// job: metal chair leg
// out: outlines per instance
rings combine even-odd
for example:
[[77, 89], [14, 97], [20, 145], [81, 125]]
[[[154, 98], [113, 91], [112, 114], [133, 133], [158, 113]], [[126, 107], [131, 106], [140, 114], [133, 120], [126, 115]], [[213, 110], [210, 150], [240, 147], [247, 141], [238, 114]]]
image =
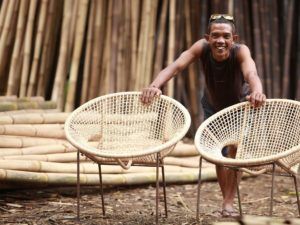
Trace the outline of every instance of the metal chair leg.
[[162, 173], [163, 187], [164, 201], [165, 211], [165, 215], [166, 219], [168, 216], [167, 209], [167, 205], [166, 190], [166, 183], [165, 176], [164, 165], [162, 165]]
[[77, 221], [80, 221], [80, 153], [78, 149], [77, 154]]
[[199, 221], [199, 212], [200, 196], [201, 181], [201, 177], [202, 163], [202, 158], [200, 155], [199, 164], [199, 174], [198, 179], [197, 194], [197, 199], [196, 214], [196, 221]]
[[241, 217], [243, 213], [242, 210], [241, 201], [239, 188], [238, 177], [237, 175], [238, 171], [239, 170], [235, 170], [235, 175], [236, 183], [237, 193], [239, 208], [240, 215]]
[[273, 163], [272, 166], [272, 180], [271, 195], [271, 200], [270, 207], [270, 211], [269, 215], [272, 216], [273, 208], [273, 202], [274, 188], [274, 182], [275, 168], [275, 163]]
[[300, 206], [299, 195], [298, 190], [297, 179], [296, 175], [293, 175], [295, 188], [297, 200], [298, 209], [299, 217], [300, 215]]
[[105, 215], [105, 208], [104, 203], [103, 188], [102, 177], [101, 164], [98, 163], [99, 180], [100, 184], [100, 190], [102, 205], [102, 211], [104, 217]]
[[156, 224], [158, 224], [158, 214], [159, 198], [159, 154], [157, 154], [156, 165]]

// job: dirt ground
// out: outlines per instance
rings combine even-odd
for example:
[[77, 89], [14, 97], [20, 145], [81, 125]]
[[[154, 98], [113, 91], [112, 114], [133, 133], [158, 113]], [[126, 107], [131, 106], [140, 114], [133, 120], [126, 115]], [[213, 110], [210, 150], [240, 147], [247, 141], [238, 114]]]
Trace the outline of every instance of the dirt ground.
[[[10, 225], [14, 224], [23, 225], [46, 225], [77, 224], [76, 219], [76, 192], [74, 187], [70, 188], [54, 188], [34, 190], [4, 191], [0, 191], [0, 225]], [[148, 185], [143, 186], [125, 187], [105, 187], [105, 200], [107, 215], [103, 218], [101, 208], [101, 201], [98, 190], [94, 187], [90, 188], [86, 187], [82, 188], [81, 207], [81, 224], [88, 225], [97, 225], [101, 224], [106, 225], [130, 225], [155, 224], [155, 187]], [[201, 190], [202, 196], [200, 210], [201, 212], [199, 224], [195, 220], [197, 184], [175, 185], [167, 185], [168, 218], [164, 218], [163, 202], [161, 202], [160, 207], [161, 216], [159, 220], [160, 224], [181, 225], [195, 224], [210, 225], [217, 221], [234, 221], [237, 219], [229, 218], [221, 218], [219, 214], [214, 211], [220, 210], [221, 200], [219, 188], [217, 182], [204, 182]], [[259, 176], [261, 177], [243, 179], [240, 186], [242, 201], [243, 212], [246, 214], [257, 215], [268, 215], [269, 209], [271, 178], [270, 176]], [[296, 198], [292, 179], [284, 177], [275, 177], [276, 186], [274, 190], [275, 197], [274, 208], [274, 215], [280, 217], [289, 218], [298, 216], [297, 209]]]

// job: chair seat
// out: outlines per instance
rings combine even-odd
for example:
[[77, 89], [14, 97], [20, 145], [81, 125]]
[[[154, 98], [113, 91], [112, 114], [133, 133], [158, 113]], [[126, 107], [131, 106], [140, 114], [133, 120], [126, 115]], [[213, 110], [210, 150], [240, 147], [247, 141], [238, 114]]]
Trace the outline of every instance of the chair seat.
[[[203, 122], [197, 131], [195, 138], [195, 144], [201, 156], [212, 163], [240, 167], [246, 167], [261, 166], [276, 161], [285, 170], [295, 173], [298, 169], [300, 158], [300, 103], [296, 101], [283, 99], [268, 99], [262, 107], [254, 108], [247, 102], [240, 103], [220, 111]], [[235, 145], [237, 148], [236, 158], [228, 158], [223, 156], [221, 152], [223, 148], [230, 145]]]
[[[300, 203], [297, 185], [297, 174], [300, 161], [300, 102], [286, 99], [268, 99], [262, 106], [255, 108], [251, 106], [249, 102], [239, 103], [224, 109], [215, 114], [203, 122], [198, 129], [195, 136], [195, 144], [200, 155], [196, 218], [199, 220], [199, 214], [202, 158], [212, 163], [233, 169], [236, 183], [232, 183], [229, 185], [236, 185], [239, 204], [240, 216], [242, 216], [242, 210], [238, 184], [238, 170], [257, 175], [263, 173], [272, 174], [270, 214], [272, 216], [273, 208], [273, 199], [274, 175], [283, 175], [292, 177], [294, 180], [299, 216], [300, 214]], [[236, 153], [235, 158], [224, 157], [222, 154], [223, 149], [233, 144], [236, 148]]]
[[141, 92], [120, 92], [99, 97], [89, 101], [81, 106], [71, 113], [65, 124], [66, 137], [74, 146], [78, 148], [77, 159], [77, 217], [80, 217], [79, 203], [80, 195], [80, 168], [79, 151], [86, 156], [98, 164], [100, 189], [102, 202], [102, 212], [105, 216], [105, 210], [103, 192], [101, 164], [114, 164], [118, 163], [123, 169], [128, 169], [133, 165], [156, 166], [156, 223], [158, 223], [159, 187], [159, 167], [162, 171], [162, 177], [165, 211], [167, 217], [166, 190], [165, 191], [166, 184], [165, 179], [163, 159], [185, 135], [190, 127], [191, 119], [187, 109], [177, 101], [164, 95], [154, 98], [151, 104], [143, 104], [140, 99], [141, 97]]

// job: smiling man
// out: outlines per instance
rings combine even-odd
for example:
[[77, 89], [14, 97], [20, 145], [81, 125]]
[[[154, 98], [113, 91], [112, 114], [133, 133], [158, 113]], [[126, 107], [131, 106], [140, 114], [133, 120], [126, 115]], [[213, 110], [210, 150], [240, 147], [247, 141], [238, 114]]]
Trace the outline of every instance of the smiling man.
[[[247, 99], [255, 107], [262, 105], [266, 98], [263, 92], [262, 85], [257, 73], [256, 65], [250, 54], [249, 48], [245, 45], [236, 43], [238, 37], [236, 33], [234, 21], [232, 16], [225, 14], [213, 14], [210, 18], [205, 38], [201, 39], [195, 43], [187, 50], [182, 53], [180, 57], [160, 72], [150, 86], [143, 89], [141, 99], [146, 104], [151, 102], [153, 97], [162, 93], [160, 89], [165, 83], [173, 77], [178, 74], [193, 62], [200, 59], [203, 65], [206, 85], [201, 103], [204, 111], [204, 119], [205, 119], [224, 108]], [[216, 169], [219, 183], [223, 197], [223, 203], [221, 212], [223, 216], [236, 216], [237, 214], [233, 207], [233, 202], [236, 190], [235, 176], [233, 172], [217, 165]], [[228, 157], [234, 157], [236, 152], [236, 148], [233, 146], [224, 149], [223, 154]]]

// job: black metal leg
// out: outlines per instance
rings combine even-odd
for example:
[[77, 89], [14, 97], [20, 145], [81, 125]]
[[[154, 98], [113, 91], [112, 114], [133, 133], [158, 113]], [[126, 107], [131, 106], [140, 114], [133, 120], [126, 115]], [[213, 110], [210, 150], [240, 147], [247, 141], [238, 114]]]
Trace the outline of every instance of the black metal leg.
[[102, 211], [104, 217], [105, 215], [105, 208], [104, 203], [103, 188], [102, 177], [101, 164], [98, 163], [99, 180], [100, 184], [100, 190], [102, 205]]
[[271, 196], [270, 211], [270, 216], [272, 216], [273, 208], [273, 202], [274, 188], [274, 182], [275, 168], [275, 163], [273, 163], [272, 166], [272, 183], [271, 192]]
[[299, 195], [298, 190], [297, 179], [296, 175], [293, 175], [295, 187], [296, 195], [297, 199], [298, 211], [300, 217], [300, 208]]
[[159, 156], [157, 153], [156, 164], [156, 224], [158, 224], [158, 214], [159, 198]]
[[165, 178], [164, 165], [162, 165], [162, 172], [163, 186], [164, 201], [165, 211], [165, 216], [168, 217], [167, 209], [167, 205], [166, 190], [166, 182]]
[[237, 173], [238, 175], [238, 170], [235, 170], [235, 175], [236, 183], [237, 193], [239, 208], [240, 215], [241, 217], [243, 213], [242, 212], [241, 201], [239, 187], [238, 177]]
[[198, 179], [197, 194], [197, 199], [196, 214], [196, 220], [199, 221], [199, 212], [200, 196], [201, 180], [201, 176], [202, 162], [202, 158], [200, 155], [199, 164], [199, 174]]
[[78, 149], [77, 154], [77, 220], [80, 221], [80, 153]]

